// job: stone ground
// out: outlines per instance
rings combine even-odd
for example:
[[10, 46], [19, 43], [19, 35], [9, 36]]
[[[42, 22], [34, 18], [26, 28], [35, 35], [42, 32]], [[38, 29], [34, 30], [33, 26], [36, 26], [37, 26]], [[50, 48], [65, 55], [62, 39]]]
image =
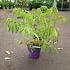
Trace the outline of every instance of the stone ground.
[[[25, 44], [23, 47], [22, 45], [20, 46], [16, 44], [16, 40], [22, 39], [24, 40], [28, 39], [27, 37], [18, 35], [19, 34], [13, 34], [9, 32], [6, 30], [6, 26], [5, 26], [4, 22], [1, 21], [5, 19], [4, 18], [10, 17], [14, 17], [10, 14], [10, 12], [5, 10], [4, 12], [4, 10], [0, 10], [0, 70], [70, 70], [70, 24], [69, 24], [65, 26], [64, 26], [61, 24], [57, 24], [57, 27], [60, 32], [61, 35], [58, 42], [56, 46], [57, 47], [63, 48], [63, 50], [60, 50], [59, 53], [54, 55], [55, 54], [51, 54], [46, 52], [41, 52], [41, 55], [39, 59], [37, 60], [32, 60], [28, 58], [28, 52]], [[67, 17], [69, 22], [67, 23], [70, 23], [70, 11], [66, 11], [64, 12], [60, 12], [60, 14], [65, 16]]]

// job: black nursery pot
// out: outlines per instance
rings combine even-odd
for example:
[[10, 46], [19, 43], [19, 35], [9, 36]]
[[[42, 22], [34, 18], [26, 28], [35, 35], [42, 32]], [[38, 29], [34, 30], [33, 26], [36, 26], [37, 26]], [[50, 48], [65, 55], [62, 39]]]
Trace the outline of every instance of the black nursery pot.
[[1, 4], [0, 9], [3, 9], [3, 6]]
[[37, 46], [34, 46], [30, 48], [28, 47], [29, 54], [29, 58], [33, 59], [37, 59], [41, 56], [40, 55], [41, 48]]

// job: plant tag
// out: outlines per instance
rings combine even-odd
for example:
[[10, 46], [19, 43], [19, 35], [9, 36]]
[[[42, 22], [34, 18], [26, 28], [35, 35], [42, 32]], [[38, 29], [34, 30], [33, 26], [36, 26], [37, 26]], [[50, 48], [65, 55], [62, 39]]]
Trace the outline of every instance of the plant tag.
[[42, 47], [36, 46], [32, 46], [32, 48], [40, 48]]

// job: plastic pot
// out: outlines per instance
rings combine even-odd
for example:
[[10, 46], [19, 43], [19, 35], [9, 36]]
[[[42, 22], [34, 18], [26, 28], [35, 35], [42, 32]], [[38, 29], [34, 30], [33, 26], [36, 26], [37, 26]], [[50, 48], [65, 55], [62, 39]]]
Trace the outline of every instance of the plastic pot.
[[0, 9], [3, 9], [3, 6], [1, 4]]
[[28, 47], [29, 54], [29, 58], [34, 59], [38, 59], [40, 56], [40, 52], [41, 48], [37, 46], [34, 46], [30, 48]]

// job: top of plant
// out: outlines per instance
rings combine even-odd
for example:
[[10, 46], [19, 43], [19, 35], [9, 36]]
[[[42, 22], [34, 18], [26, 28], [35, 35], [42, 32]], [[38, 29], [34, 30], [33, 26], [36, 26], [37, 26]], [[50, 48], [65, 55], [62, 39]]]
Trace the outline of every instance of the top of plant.
[[[42, 6], [42, 7], [37, 9], [33, 9], [32, 11], [23, 10], [19, 8], [17, 8], [13, 9], [13, 14], [18, 17], [21, 17], [21, 20], [20, 20], [13, 18], [14, 19], [10, 18], [7, 18], [6, 22], [8, 27], [8, 29], [9, 31], [18, 33], [23, 34], [30, 35], [33, 39], [34, 37], [34, 35], [37, 39], [41, 38], [41, 39], [43, 43], [42, 42], [42, 47], [47, 48], [45, 47], [52, 46], [53, 46], [55, 41], [56, 41], [59, 35], [59, 34], [56, 28], [55, 27], [56, 22], [62, 20], [65, 24], [67, 22], [66, 18], [63, 16], [59, 16], [57, 8], [52, 7], [48, 9], [46, 6]], [[22, 20], [24, 21], [21, 21]]]

